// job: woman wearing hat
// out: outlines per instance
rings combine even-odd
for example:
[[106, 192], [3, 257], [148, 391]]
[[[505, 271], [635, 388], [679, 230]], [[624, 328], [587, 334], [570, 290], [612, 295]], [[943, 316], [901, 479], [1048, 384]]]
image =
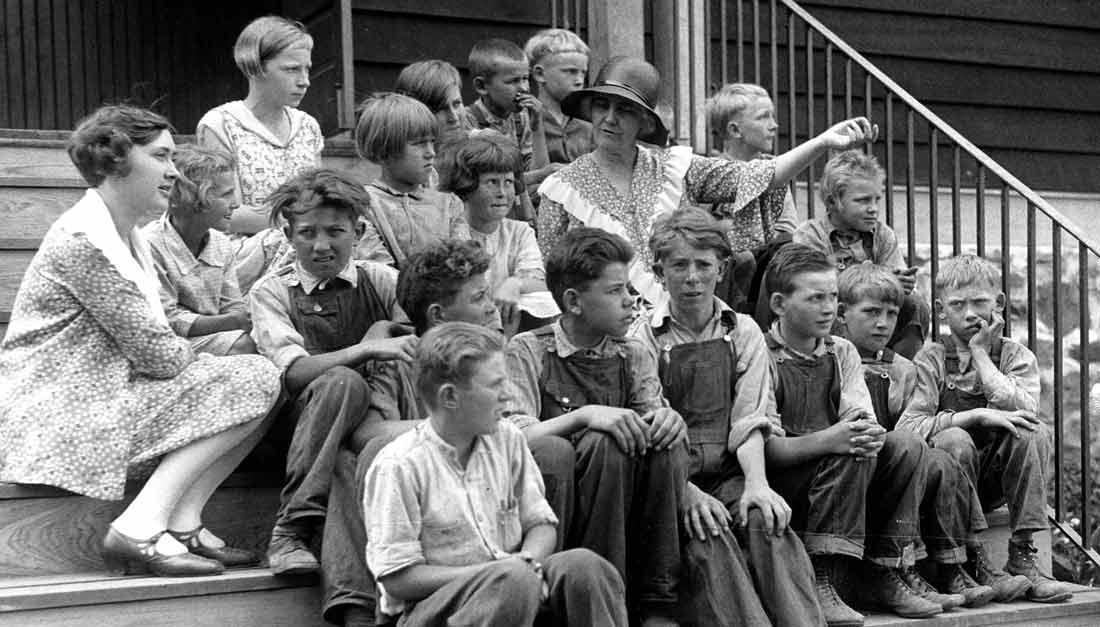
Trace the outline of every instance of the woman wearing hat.
[[633, 244], [636, 255], [628, 272], [632, 286], [652, 306], [664, 301], [666, 292], [652, 272], [647, 243], [655, 218], [688, 203], [748, 203], [769, 188], [783, 186], [812, 161], [829, 150], [844, 150], [875, 139], [878, 130], [863, 116], [838, 123], [822, 134], [772, 160], [736, 162], [693, 155], [689, 147], [667, 147], [668, 130], [656, 110], [660, 78], [657, 69], [642, 59], [618, 56], [606, 62], [592, 87], [571, 93], [561, 104], [564, 114], [592, 122], [595, 150], [581, 157], [547, 179], [538, 189], [542, 198], [537, 222], [539, 243], [545, 256], [565, 231], [580, 224], [596, 227], [624, 236]]

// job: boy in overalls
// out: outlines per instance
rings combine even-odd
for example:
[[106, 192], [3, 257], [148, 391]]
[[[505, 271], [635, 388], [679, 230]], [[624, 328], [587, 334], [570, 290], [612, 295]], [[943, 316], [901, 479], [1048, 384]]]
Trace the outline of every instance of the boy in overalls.
[[687, 454], [684, 442], [687, 430], [681, 417], [664, 402], [654, 356], [638, 339], [625, 337], [633, 319], [634, 298], [628, 288], [627, 269], [634, 255], [627, 240], [597, 228], [583, 227], [568, 231], [546, 257], [546, 276], [549, 289], [562, 312], [559, 322], [514, 336], [505, 352], [513, 391], [506, 413], [524, 432], [529, 441], [549, 434], [571, 439], [576, 455], [575, 510], [565, 547], [588, 547], [610, 561], [626, 581], [628, 606], [643, 625], [668, 625], [676, 611], [681, 559], [678, 536], [678, 509], [686, 480]]
[[284, 370], [284, 383], [293, 400], [288, 409], [295, 426], [287, 458], [286, 479], [268, 553], [269, 565], [276, 574], [316, 572], [320, 565], [308, 546], [326, 516], [331, 475], [340, 443], [362, 421], [370, 394], [363, 376], [369, 363], [379, 360], [411, 359], [415, 336], [393, 337], [395, 321], [406, 319], [395, 297], [396, 271], [383, 265], [351, 259], [353, 247], [364, 229], [357, 216], [367, 201], [362, 186], [334, 170], [316, 170], [296, 176], [276, 190], [267, 200], [286, 223], [286, 236], [297, 254], [296, 262], [260, 279], [251, 292], [252, 337], [260, 352]]
[[[987, 527], [977, 493], [955, 459], [941, 449], [928, 449], [928, 471], [924, 498], [921, 505], [921, 538], [916, 549], [924, 571], [944, 594], [940, 594], [912, 566], [902, 571], [906, 583], [923, 597], [940, 603], [946, 608], [961, 605], [978, 608], [998, 596], [1010, 596], [1014, 592], [1021, 594], [1028, 585], [1025, 577], [999, 579], [997, 589], [977, 583], [962, 566], [966, 559], [966, 545], [977, 533]], [[878, 422], [891, 431], [908, 402], [916, 383], [916, 369], [912, 362], [887, 347], [905, 297], [903, 287], [892, 270], [878, 265], [866, 263], [855, 265], [840, 273], [838, 280], [838, 323], [835, 328], [858, 349], [863, 365], [863, 372]]]
[[834, 264], [820, 251], [792, 243], [775, 255], [764, 278], [771, 308], [777, 318], [765, 337], [772, 357], [775, 402], [786, 437], [771, 437], [765, 444], [772, 486], [793, 506], [792, 526], [799, 530], [815, 567], [820, 586], [832, 591], [829, 578], [841, 565], [843, 556], [862, 561], [863, 580], [857, 590], [865, 603], [887, 609], [903, 617], [928, 617], [942, 612], [942, 605], [918, 596], [902, 579], [902, 569], [915, 563], [914, 543], [919, 536], [917, 520], [925, 477], [927, 447], [910, 433], [888, 432], [876, 421], [857, 349], [847, 340], [830, 335], [836, 312], [837, 280]]
[[771, 393], [770, 360], [762, 333], [751, 317], [735, 312], [714, 294], [732, 252], [723, 227], [704, 210], [692, 208], [679, 210], [656, 221], [650, 241], [655, 273], [669, 292], [670, 301], [641, 319], [632, 332], [656, 352], [665, 396], [687, 422], [689, 445], [689, 476], [683, 508], [684, 574], [681, 590], [682, 621], [702, 625], [723, 624], [813, 626], [843, 618], [832, 605], [823, 612], [815, 590], [812, 565], [799, 537], [788, 525], [791, 511], [785, 500], [770, 488], [765, 474], [764, 441], [783, 430], [767, 413]]
[[[1003, 336], [1005, 296], [1000, 290], [1000, 273], [992, 263], [974, 255], [963, 255], [942, 261], [935, 279], [938, 297], [934, 303], [940, 319], [946, 321], [952, 333], [942, 341], [925, 346], [914, 359], [917, 371], [917, 383], [908, 407], [899, 420], [897, 429], [912, 431], [927, 439], [934, 448], [942, 448], [956, 458], [977, 490], [983, 506], [987, 511], [1007, 502], [1012, 532], [1005, 572], [1026, 576], [1031, 584], [1026, 591], [1027, 599], [1040, 602], [1061, 602], [1073, 596], [1067, 586], [1038, 571], [1032, 532], [1046, 529], [1047, 486], [1051, 464], [1052, 444], [1050, 430], [1038, 419], [1040, 380], [1036, 355], [1015, 340]], [[1004, 574], [991, 568], [976, 541], [969, 547], [974, 576], [979, 583], [990, 583]]]

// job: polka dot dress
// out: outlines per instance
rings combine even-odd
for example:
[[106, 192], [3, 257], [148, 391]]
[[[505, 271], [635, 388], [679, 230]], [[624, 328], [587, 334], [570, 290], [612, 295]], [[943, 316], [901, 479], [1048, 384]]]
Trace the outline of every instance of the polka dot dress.
[[266, 415], [280, 394], [280, 373], [274, 365], [260, 356], [195, 357], [188, 342], [154, 317], [137, 285], [122, 276], [106, 257], [83, 236], [51, 230], [26, 272], [15, 301], [9, 330], [0, 345], [0, 481], [52, 485], [100, 499], [121, 499], [127, 478], [148, 474], [162, 455], [188, 444]]

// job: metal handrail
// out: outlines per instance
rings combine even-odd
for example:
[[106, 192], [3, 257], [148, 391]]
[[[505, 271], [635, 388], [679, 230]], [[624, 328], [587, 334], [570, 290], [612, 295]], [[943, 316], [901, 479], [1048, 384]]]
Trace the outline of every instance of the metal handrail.
[[854, 61], [866, 72], [904, 102], [908, 106], [975, 159], [987, 170], [997, 176], [1076, 239], [1085, 245], [1093, 254], [1100, 256], [1100, 243], [1089, 236], [1049, 203], [924, 105], [852, 47], [793, 0], [778, 0], [822, 36], [839, 51]]

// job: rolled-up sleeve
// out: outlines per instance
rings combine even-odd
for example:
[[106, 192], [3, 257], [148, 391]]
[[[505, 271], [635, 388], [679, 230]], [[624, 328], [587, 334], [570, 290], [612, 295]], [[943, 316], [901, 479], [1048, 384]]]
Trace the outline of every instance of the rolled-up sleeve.
[[419, 539], [421, 528], [421, 517], [418, 497], [414, 489], [415, 480], [397, 458], [381, 456], [369, 468], [366, 477], [362, 505], [367, 532], [366, 559], [371, 572], [379, 579], [407, 567], [425, 562], [422, 546]]
[[758, 326], [749, 319], [739, 317], [736, 336], [733, 343], [738, 355], [736, 367], [738, 379], [735, 385], [735, 396], [730, 413], [730, 428], [727, 447], [731, 453], [735, 453], [753, 431], [759, 430], [765, 439], [773, 435], [782, 435], [783, 431], [779, 420], [769, 408], [774, 406], [770, 356], [763, 335]]
[[629, 408], [641, 415], [660, 408], [669, 406], [664, 396], [659, 376], [656, 354], [637, 337], [626, 337], [626, 348], [629, 352], [628, 357], [632, 375], [629, 402]]
[[509, 458], [512, 464], [512, 475], [515, 479], [513, 491], [519, 506], [520, 523], [524, 534], [534, 527], [546, 524], [557, 526], [559, 522], [545, 497], [545, 489], [541, 474], [523, 435], [512, 425], [502, 426], [508, 437]]
[[504, 416], [522, 430], [538, 422], [541, 411], [541, 399], [539, 385], [542, 363], [542, 352], [539, 340], [532, 333], [521, 333], [510, 340], [505, 352], [509, 381], [509, 399], [505, 406]]
[[983, 391], [991, 408], [1008, 411], [1019, 409], [1038, 412], [1041, 386], [1037, 360], [1031, 351], [1020, 345], [1005, 343], [1002, 349], [1001, 370], [990, 380], [980, 381]]
[[301, 357], [310, 355], [304, 346], [305, 342], [303, 337], [294, 326], [290, 317], [291, 304], [288, 291], [277, 276], [269, 275], [256, 284], [250, 294], [250, 309], [253, 325], [251, 336], [260, 354], [266, 357], [282, 370], [286, 370], [292, 362]]
[[945, 373], [942, 347], [937, 344], [930, 344], [919, 351], [913, 360], [916, 373], [916, 382], [910, 399], [895, 428], [916, 433], [926, 440], [933, 435], [951, 426], [953, 411], [939, 412], [941, 382], [945, 381]]

